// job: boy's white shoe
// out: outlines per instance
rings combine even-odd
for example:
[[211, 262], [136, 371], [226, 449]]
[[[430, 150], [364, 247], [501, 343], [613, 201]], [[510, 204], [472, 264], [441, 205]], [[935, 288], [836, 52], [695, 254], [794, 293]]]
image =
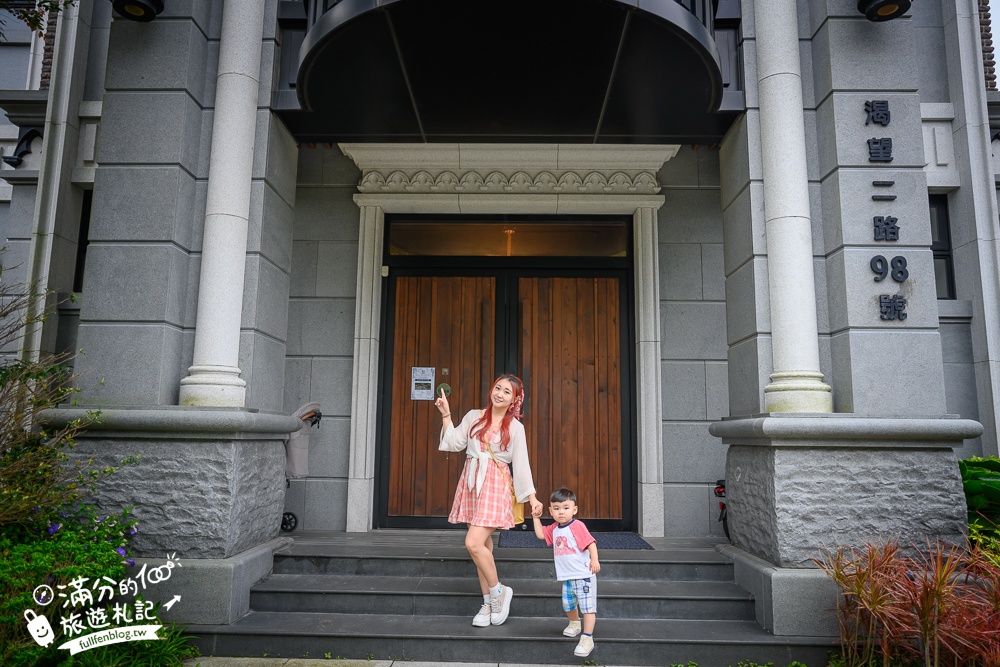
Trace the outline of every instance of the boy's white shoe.
[[580, 637], [579, 643], [574, 651], [575, 656], [584, 657], [590, 655], [594, 648], [594, 642], [593, 637], [584, 635]]
[[568, 625], [563, 631], [563, 635], [569, 637], [576, 637], [580, 635], [582, 631], [582, 622], [579, 620], [575, 621], [569, 621]]
[[491, 596], [490, 604], [491, 608], [490, 622], [494, 625], [498, 625], [502, 624], [507, 620], [513, 592], [511, 588], [505, 585], [499, 596]]
[[476, 627], [488, 627], [491, 623], [491, 605], [484, 603], [474, 618], [473, 617], [472, 625]]

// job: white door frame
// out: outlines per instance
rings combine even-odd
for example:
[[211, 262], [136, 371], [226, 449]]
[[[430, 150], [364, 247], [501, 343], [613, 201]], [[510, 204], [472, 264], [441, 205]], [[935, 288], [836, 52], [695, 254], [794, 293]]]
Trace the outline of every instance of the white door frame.
[[340, 144], [340, 148], [363, 171], [358, 192], [353, 198], [360, 208], [360, 221], [346, 527], [347, 532], [366, 532], [372, 529], [374, 509], [378, 372], [382, 298], [384, 217], [386, 213], [441, 214], [629, 215], [633, 217], [638, 439], [639, 534], [655, 537], [664, 535], [660, 322], [657, 213], [664, 201], [656, 175], [662, 165], [679, 151], [678, 145], [470, 144]]

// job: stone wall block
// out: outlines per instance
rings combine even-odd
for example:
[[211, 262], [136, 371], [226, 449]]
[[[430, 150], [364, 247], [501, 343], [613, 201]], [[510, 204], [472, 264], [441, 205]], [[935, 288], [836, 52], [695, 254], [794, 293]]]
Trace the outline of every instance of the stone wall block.
[[256, 134], [253, 153], [253, 179], [265, 179], [276, 192], [293, 206], [295, 202], [297, 158], [298, 149], [293, 138], [280, 120], [266, 108], [257, 110], [256, 117]]
[[[829, 254], [845, 246], [882, 246], [888, 249], [903, 242], [907, 246], [931, 245], [929, 211], [926, 197], [921, 195], [927, 190], [927, 181], [922, 171], [911, 170], [853, 169], [836, 169], [822, 182], [821, 191], [824, 248], [820, 254]], [[873, 216], [891, 216], [897, 218], [900, 229], [900, 242], [874, 241]], [[895, 201], [873, 201], [872, 196], [885, 194], [896, 195]], [[894, 181], [896, 185], [886, 188], [872, 185], [876, 181]]]
[[314, 358], [313, 365], [310, 399], [319, 402], [325, 415], [350, 418], [351, 409], [353, 364], [353, 358]]
[[[290, 298], [316, 296], [317, 284], [318, 253], [319, 243], [307, 241], [294, 241], [293, 245], [291, 262], [290, 293]], [[355, 244], [354, 249], [355, 258], [358, 252]]]
[[158, 21], [147, 23], [119, 20], [112, 23], [111, 36], [107, 74], [105, 84], [107, 90], [171, 90], [186, 91], [198, 104], [204, 104], [207, 38], [194, 21]]
[[728, 276], [753, 256], [766, 256], [766, 237], [764, 213], [763, 183], [758, 181], [752, 183], [744, 190], [723, 210], [725, 271]]
[[105, 511], [117, 511], [127, 506], [134, 506], [133, 516], [140, 521], [140, 530], [131, 540], [132, 551], [138, 556], [161, 558], [171, 552], [182, 558], [225, 558], [278, 535], [284, 489], [284, 450], [280, 441], [248, 440], [233, 442], [204, 440], [116, 439], [83, 437], [71, 455], [76, 458], [95, 458], [95, 466], [115, 466], [123, 456], [141, 456], [139, 464], [124, 467], [103, 481], [97, 503]]
[[946, 413], [940, 339], [936, 330], [896, 331], [874, 330], [853, 330], [835, 334], [831, 337], [835, 394], [835, 409], [839, 412], [876, 416], [905, 416], [942, 415]]
[[346, 480], [334, 479], [306, 479], [305, 517], [303, 519], [303, 528], [310, 530], [344, 531], [346, 529], [347, 495], [348, 485]]
[[[905, 545], [922, 546], [925, 539], [937, 539], [958, 544], [964, 543], [966, 510], [954, 453], [950, 448], [938, 450], [779, 449], [774, 452], [774, 498], [779, 534], [779, 565], [789, 567], [812, 567], [811, 559], [820, 556], [829, 545], [859, 546], [895, 538]], [[885, 479], [899, 478], [898, 485], [886, 485]]]
[[285, 361], [284, 392], [282, 413], [291, 414], [307, 402], [311, 402], [312, 357], [288, 357]]
[[728, 384], [730, 415], [737, 416], [756, 414], [763, 411], [763, 389], [768, 384], [772, 365], [771, 340], [769, 335], [757, 335], [729, 347], [727, 368], [729, 380]]
[[728, 362], [705, 362], [706, 378], [706, 415], [708, 420], [718, 420], [730, 415], [728, 389]]
[[[350, 419], [346, 417], [338, 417], [330, 418], [324, 417], [319, 429], [313, 429], [309, 443], [309, 477], [342, 478], [346, 480], [349, 474], [349, 455]], [[321, 411], [326, 407], [321, 405]]]
[[104, 98], [102, 110], [102, 129], [98, 152], [98, 162], [103, 165], [120, 164], [163, 164], [178, 165], [194, 175], [198, 162], [198, 143], [189, 140], [202, 134], [202, 113], [196, 102], [186, 92], [152, 92], [143, 94], [116, 92], [108, 92]]
[[338, 146], [323, 146], [323, 161], [322, 184], [330, 186], [347, 186], [356, 188], [361, 178], [361, 172], [352, 159], [343, 154]]
[[358, 249], [357, 244], [352, 242], [342, 243], [321, 242], [316, 244], [317, 249], [315, 293], [319, 297], [354, 298], [357, 291], [358, 269]]
[[761, 256], [747, 263], [726, 279], [726, 312], [727, 340], [729, 344], [734, 344], [757, 333], [770, 332], [770, 312], [769, 307], [767, 261]]
[[[112, 245], [93, 243], [89, 246], [85, 277], [86, 292], [91, 296], [84, 304], [81, 316], [84, 321], [165, 322], [180, 327], [183, 320], [183, 305], [187, 274], [187, 254], [175, 246], [166, 244], [148, 245]], [[122, 289], [122, 280], [126, 275], [129, 289]]]
[[[82, 321], [78, 332], [77, 345], [81, 351], [76, 360], [77, 384], [82, 392], [79, 398], [80, 403], [94, 405], [152, 405], [175, 404], [180, 371], [175, 365], [182, 342], [180, 330], [165, 324], [97, 323]], [[145, 369], [142, 373], [135, 373], [136, 368]]]
[[710, 523], [716, 519], [711, 514], [713, 503], [709, 498], [710, 490], [706, 484], [664, 484], [663, 490], [664, 532], [666, 536], [708, 535]]
[[668, 420], [706, 420], [706, 376], [703, 361], [666, 361], [661, 364], [662, 398], [662, 417]]
[[288, 319], [288, 353], [292, 355], [340, 355], [349, 356], [353, 355], [355, 306], [354, 299], [304, 300], [292, 299], [289, 304]]
[[689, 359], [722, 360], [726, 359], [727, 342], [726, 337], [726, 304], [711, 302], [688, 303], [672, 302], [664, 302], [661, 312], [661, 330], [664, 359]]
[[90, 242], [109, 241], [159, 241], [173, 243], [186, 250], [192, 250], [192, 220], [197, 220], [203, 211], [195, 208], [195, 179], [179, 165], [136, 169], [132, 167], [101, 166], [96, 170], [89, 238]]
[[256, 332], [242, 331], [240, 337], [239, 368], [247, 386], [247, 407], [273, 412], [281, 412], [284, 396], [284, 372], [286, 347], [282, 342]]
[[658, 238], [661, 243], [721, 243], [723, 239], [719, 190], [714, 189], [682, 190], [677, 189], [664, 191], [665, 201], [657, 216], [658, 230]]
[[[826, 260], [830, 319], [830, 329], [835, 331], [850, 327], [870, 327], [891, 330], [937, 327], [937, 297], [932, 254], [929, 249], [890, 245], [864, 248], [848, 248], [834, 253]], [[890, 275], [880, 282], [873, 281], [877, 275], [869, 264], [877, 256], [884, 257], [891, 273], [894, 257], [905, 258], [908, 277], [902, 282], [896, 282]], [[906, 320], [881, 320], [880, 298], [884, 294], [906, 297]]]
[[774, 485], [775, 471], [774, 450], [767, 448], [757, 448], [738, 445], [730, 445], [727, 452], [726, 473], [727, 514], [732, 544], [774, 564], [781, 564], [778, 545], [780, 528], [778, 519]]
[[720, 244], [701, 244], [701, 258], [703, 299], [708, 300], [721, 301], [725, 300], [725, 282], [726, 278], [724, 256], [724, 246]]
[[[859, 19], [854, 4], [852, 16], [843, 18], [831, 18], [820, 26], [813, 38], [813, 51], [816, 100], [822, 100], [835, 90], [885, 90], [889, 88], [904, 91], [917, 90], [919, 83], [916, 53], [920, 46], [915, 41], [909, 21], [903, 20], [875, 23]], [[885, 54], [892, 54], [892, 77], [886, 77]]]
[[657, 174], [657, 180], [665, 188], [697, 187], [699, 183], [699, 171], [698, 167], [700, 154], [699, 148], [695, 146], [682, 146], [676, 155], [664, 163]]
[[[819, 176], [825, 178], [834, 168], [846, 166], [872, 168], [880, 172], [895, 171], [907, 168], [922, 170], [925, 163], [921, 121], [920, 97], [916, 94], [886, 92], [882, 89], [867, 93], [835, 93], [826, 98], [817, 109], [817, 121], [819, 156]], [[865, 100], [884, 99], [890, 103], [891, 123], [885, 127], [871, 123], [866, 125]], [[892, 162], [871, 162], [868, 140], [872, 138], [892, 138]]]
[[241, 328], [260, 331], [280, 341], [285, 341], [288, 325], [288, 303], [289, 275], [261, 256], [252, 254], [247, 256], [243, 298], [243, 304]]
[[703, 271], [701, 246], [696, 244], [670, 244], [660, 243], [660, 268], [659, 275], [661, 300], [701, 300], [703, 295], [702, 288], [702, 277]]
[[[910, 12], [914, 18], [912, 31], [915, 40], [920, 46], [916, 51], [916, 65], [920, 80], [919, 88], [922, 103], [945, 103], [950, 101], [948, 86], [949, 76], [947, 64], [949, 60], [946, 50], [943, 23], [940, 18], [940, 3], [913, 3]], [[928, 18], [921, 20], [926, 14]], [[926, 20], [925, 26], [920, 24]], [[936, 13], [937, 17], [932, 16]]]
[[[698, 483], [702, 485], [711, 484], [725, 476], [725, 464], [726, 446], [719, 446], [719, 440], [709, 433], [707, 422], [679, 422], [665, 421], [663, 431], [664, 455], [664, 483]], [[706, 534], [705, 527], [701, 525], [699, 533], [691, 533], [701, 535]]]
[[296, 192], [294, 241], [357, 241], [359, 237], [359, 215], [358, 208], [353, 199], [356, 189], [355, 185], [348, 187], [338, 187], [322, 188], [302, 187]]
[[291, 271], [292, 240], [295, 215], [295, 210], [264, 181], [254, 181], [251, 186], [251, 205], [250, 209], [247, 252], [258, 252], [279, 268], [287, 272]]
[[[221, 17], [221, 7], [222, 3], [211, 0], [172, 0], [164, 3], [164, 10], [159, 19], [192, 19], [206, 35], [213, 35], [211, 31], [214, 13]], [[218, 39], [218, 34], [214, 34], [214, 38]]]

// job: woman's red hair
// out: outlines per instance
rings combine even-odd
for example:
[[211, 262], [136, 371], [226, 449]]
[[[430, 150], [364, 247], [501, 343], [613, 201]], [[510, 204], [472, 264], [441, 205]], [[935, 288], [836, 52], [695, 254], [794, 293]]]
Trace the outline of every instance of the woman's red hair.
[[[510, 383], [513, 390], [513, 401], [501, 421], [500, 432], [501, 448], [504, 452], [509, 448], [510, 438], [510, 423], [515, 418], [520, 419], [521, 414], [520, 410], [524, 395], [523, 383], [517, 376], [510, 374], [502, 374], [490, 386], [490, 397], [493, 390], [501, 380], [506, 380]], [[474, 423], [470, 431], [471, 437], [477, 437], [485, 443], [486, 434], [492, 422], [492, 401], [488, 399], [482, 417]]]

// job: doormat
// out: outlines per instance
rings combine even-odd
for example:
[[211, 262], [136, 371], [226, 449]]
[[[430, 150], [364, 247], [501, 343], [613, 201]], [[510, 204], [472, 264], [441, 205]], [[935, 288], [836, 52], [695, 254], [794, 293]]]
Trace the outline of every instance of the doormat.
[[[635, 533], [623, 532], [592, 532], [599, 549], [652, 550], [653, 548], [642, 538]], [[541, 548], [552, 549], [544, 541], [537, 538], [532, 530], [505, 530], [499, 532], [499, 548]]]

